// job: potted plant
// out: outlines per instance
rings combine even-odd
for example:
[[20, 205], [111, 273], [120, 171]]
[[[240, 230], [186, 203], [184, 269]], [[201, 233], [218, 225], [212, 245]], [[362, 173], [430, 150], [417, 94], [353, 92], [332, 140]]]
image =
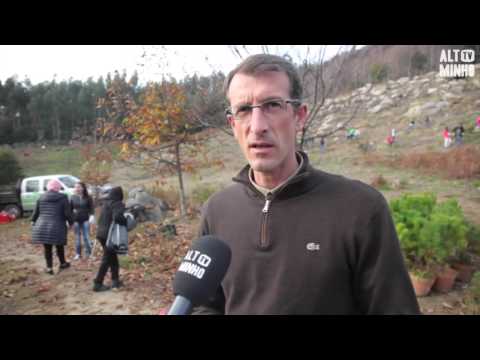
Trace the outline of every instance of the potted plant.
[[467, 227], [463, 212], [457, 201], [452, 198], [440, 204], [437, 204], [433, 209], [427, 222], [421, 231], [420, 237], [428, 237], [431, 241], [435, 249], [435, 261], [438, 266], [437, 278], [433, 286], [434, 290], [444, 293], [451, 290], [455, 282], [458, 272], [450, 266], [451, 260], [457, 254], [466, 250], [467, 246]]
[[467, 233], [466, 235], [467, 239], [467, 245], [466, 249], [461, 249], [453, 259], [451, 262], [451, 266], [458, 271], [457, 279], [463, 282], [467, 283], [471, 281], [475, 268], [472, 260], [471, 253], [475, 252], [477, 244], [480, 240], [480, 230], [474, 225], [469, 223]]
[[435, 252], [432, 246], [431, 239], [424, 237], [420, 238], [420, 233], [426, 222], [429, 214], [433, 208], [436, 200], [433, 194], [422, 194], [416, 195], [408, 194], [391, 201], [390, 205], [400, 243], [407, 265], [416, 296], [420, 297], [428, 295], [436, 279], [435, 265], [434, 261], [435, 257]]
[[449, 260], [458, 252], [463, 251], [466, 247], [466, 224], [463, 213], [456, 200], [449, 200], [441, 204], [437, 204], [435, 195], [430, 193], [423, 194], [406, 194], [399, 198], [390, 202], [392, 212], [400, 242], [417, 296], [427, 296], [430, 290], [428, 286], [433, 284], [434, 289], [441, 292], [448, 292], [452, 287], [458, 272], [449, 266]]
[[458, 272], [457, 279], [463, 282], [467, 283], [471, 281], [475, 269], [474, 267], [469, 253], [465, 251], [460, 254], [452, 261], [451, 266], [454, 269]]

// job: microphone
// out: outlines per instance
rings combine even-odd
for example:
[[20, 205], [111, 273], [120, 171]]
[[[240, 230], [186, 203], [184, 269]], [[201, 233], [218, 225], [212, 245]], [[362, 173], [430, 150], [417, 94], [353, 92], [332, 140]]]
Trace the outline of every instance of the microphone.
[[210, 298], [214, 296], [229, 267], [231, 259], [231, 251], [229, 247], [226, 243], [211, 235], [201, 237], [194, 242], [182, 261], [178, 269], [173, 282], [173, 290], [176, 297], [167, 314], [168, 315], [187, 315], [191, 314], [193, 307], [207, 303]]

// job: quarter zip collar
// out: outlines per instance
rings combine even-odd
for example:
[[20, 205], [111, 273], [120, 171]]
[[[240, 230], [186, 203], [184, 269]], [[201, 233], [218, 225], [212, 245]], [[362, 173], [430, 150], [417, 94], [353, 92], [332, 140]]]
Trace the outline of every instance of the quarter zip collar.
[[[232, 180], [245, 185], [252, 195], [256, 197], [260, 197], [265, 199], [270, 196], [270, 202], [274, 198], [287, 198], [298, 195], [307, 191], [314, 185], [314, 182], [309, 180], [312, 171], [307, 154], [301, 151], [297, 151], [297, 155], [301, 157], [299, 168], [297, 170], [296, 174], [291, 177], [283, 184], [275, 189], [274, 193], [270, 192], [266, 195], [259, 190], [252, 183], [249, 176], [251, 169], [250, 165], [246, 165]], [[297, 184], [299, 186], [292, 187], [293, 184]]]
[[303, 158], [297, 151], [296, 156], [298, 164], [298, 165], [294, 172], [284, 181], [274, 188], [272, 189], [268, 189], [259, 185], [254, 181], [253, 174], [253, 169], [250, 167], [248, 171], [249, 180], [254, 187], [266, 196], [271, 193], [272, 194], [274, 194], [278, 192], [286, 184], [298, 174], [302, 167], [304, 162]]

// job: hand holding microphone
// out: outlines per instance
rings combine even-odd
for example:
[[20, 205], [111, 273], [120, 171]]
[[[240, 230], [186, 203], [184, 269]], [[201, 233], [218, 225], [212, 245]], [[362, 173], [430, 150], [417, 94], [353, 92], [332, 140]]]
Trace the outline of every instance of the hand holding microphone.
[[176, 297], [167, 314], [168, 315], [190, 315], [194, 306], [206, 304], [212, 296], [214, 296], [229, 267], [231, 258], [231, 251], [227, 244], [212, 235], [206, 235], [201, 237], [193, 243], [191, 248], [183, 259], [175, 276], [173, 283], [173, 289]]

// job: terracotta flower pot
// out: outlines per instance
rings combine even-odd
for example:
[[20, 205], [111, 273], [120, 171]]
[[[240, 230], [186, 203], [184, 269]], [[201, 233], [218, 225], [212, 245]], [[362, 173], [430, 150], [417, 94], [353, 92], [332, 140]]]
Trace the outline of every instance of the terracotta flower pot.
[[457, 278], [459, 280], [463, 282], [469, 282], [472, 278], [474, 270], [474, 266], [461, 263], [456, 263], [452, 265], [453, 268], [458, 271]]
[[436, 279], [435, 277], [429, 278], [422, 278], [410, 273], [410, 277], [417, 297], [421, 297], [426, 296], [430, 293], [432, 286], [434, 283]]
[[459, 272], [449, 267], [443, 269], [438, 272], [436, 280], [433, 286], [433, 289], [440, 292], [444, 293], [449, 292], [452, 288], [453, 286], [458, 273]]

